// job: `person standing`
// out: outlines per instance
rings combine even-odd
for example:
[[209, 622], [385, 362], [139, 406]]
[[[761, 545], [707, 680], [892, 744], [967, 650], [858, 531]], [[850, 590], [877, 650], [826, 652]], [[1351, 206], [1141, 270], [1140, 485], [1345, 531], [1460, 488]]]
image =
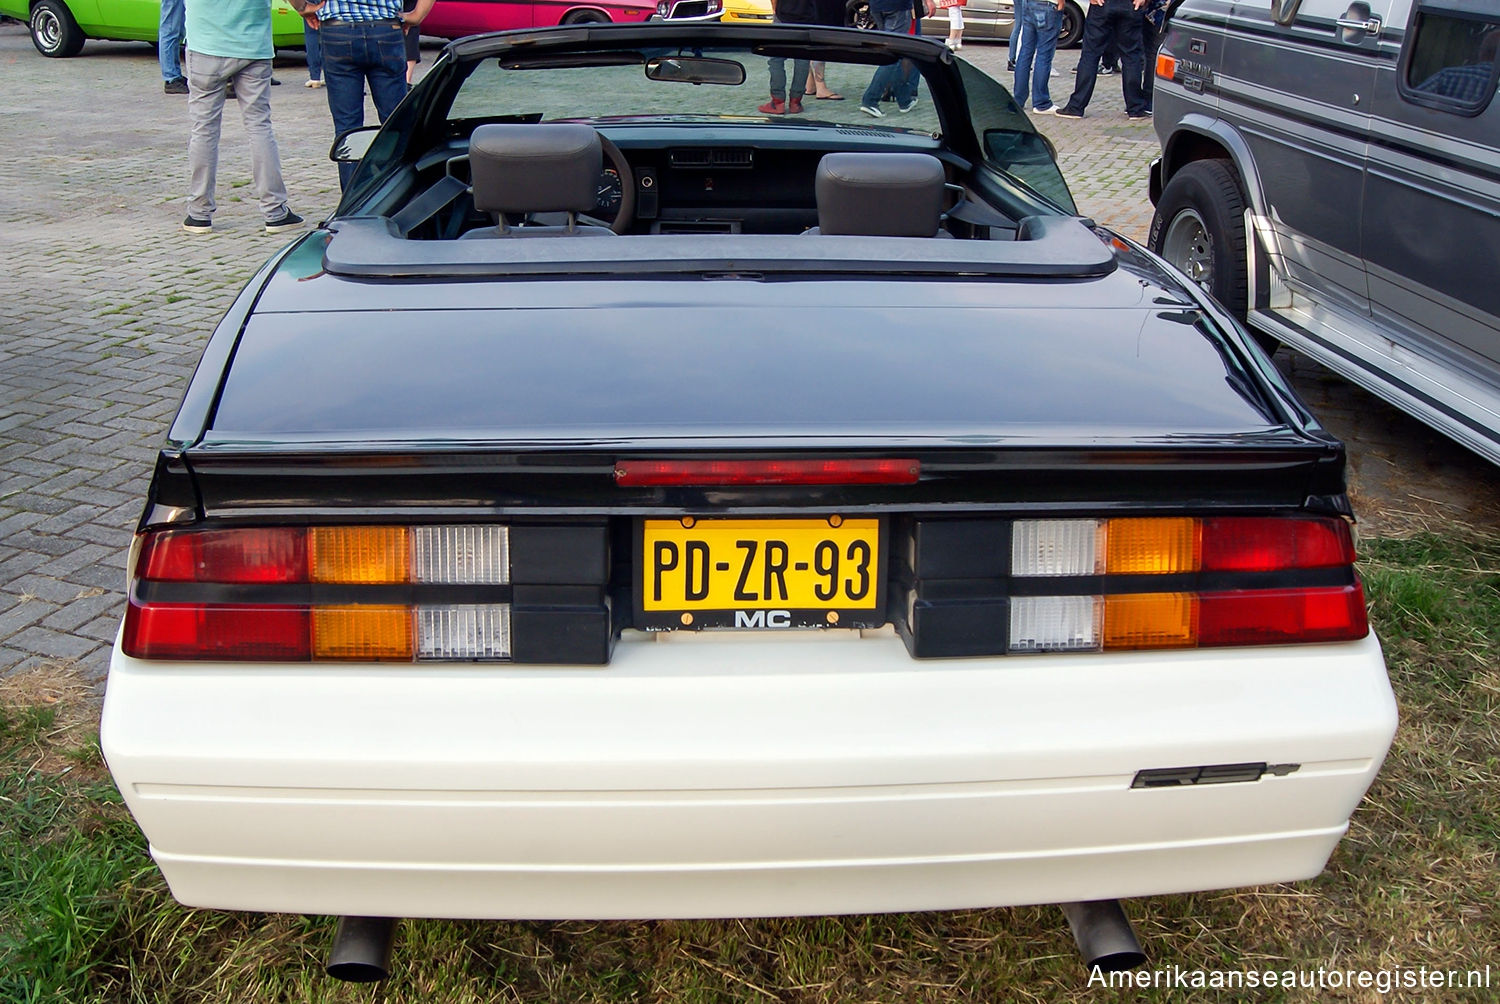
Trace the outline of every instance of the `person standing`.
[[[875, 72], [861, 99], [860, 111], [873, 117], [883, 117], [885, 113], [879, 107], [881, 96], [887, 90], [893, 90], [899, 112], [910, 113], [917, 104], [917, 79], [919, 75], [914, 64], [910, 60], [900, 59], [890, 64], [881, 66]], [[901, 34], [909, 34], [913, 23], [913, 0], [870, 0], [869, 10], [876, 29]], [[935, 10], [932, 0], [915, 0], [925, 11], [925, 16], [932, 16]]]
[[[819, 100], [843, 100], [843, 96], [830, 89], [826, 82], [826, 61], [816, 60], [810, 62], [806, 94]], [[813, 0], [817, 24], [832, 27], [845, 27], [846, 11], [844, 0]]]
[[[805, 94], [810, 71], [810, 62], [805, 59], [794, 59], [792, 77], [789, 88], [786, 74], [784, 57], [768, 57], [770, 101], [757, 107], [760, 112], [771, 115], [798, 114], [803, 111], [802, 99]], [[817, 24], [817, 11], [814, 0], [775, 0], [773, 19], [776, 24]]]
[[1090, 0], [1091, 5], [1085, 23], [1083, 46], [1076, 73], [1074, 90], [1068, 102], [1055, 113], [1062, 118], [1082, 118], [1093, 93], [1101, 57], [1111, 46], [1116, 47], [1120, 56], [1122, 85], [1127, 117], [1134, 120], [1147, 118], [1149, 111], [1141, 91], [1143, 54], [1142, 49], [1142, 18], [1140, 10], [1148, 0]]
[[[420, 31], [418, 26], [408, 25], [405, 30], [406, 80], [409, 88], [414, 82], [415, 70], [417, 65], [421, 62], [420, 45]], [[415, 11], [417, 0], [403, 0], [403, 15]]]
[[1146, 114], [1151, 115], [1154, 104], [1154, 81], [1156, 73], [1156, 64], [1166, 19], [1168, 0], [1149, 0], [1142, 10], [1143, 65], [1142, 93]]
[[1057, 108], [1050, 96], [1050, 75], [1062, 24], [1064, 0], [1019, 0], [1017, 8], [1019, 36], [1017, 44], [1014, 95], [1024, 108], [1029, 90], [1033, 114], [1056, 114]]
[[[434, 0], [418, 0], [412, 12], [402, 11], [402, 0], [290, 0], [292, 6], [319, 29], [324, 83], [336, 137], [364, 125], [366, 84], [375, 105], [379, 121], [383, 124], [407, 92], [405, 34], [408, 26], [418, 26], [431, 10]], [[339, 163], [340, 187], [347, 187], [352, 178], [356, 164]]]
[[189, 210], [182, 229], [193, 234], [209, 234], [216, 205], [214, 195], [223, 110], [227, 85], [233, 85], [251, 148], [252, 179], [267, 233], [277, 233], [302, 225], [303, 219], [289, 209], [270, 112], [271, 65], [273, 56], [271, 0], [186, 0], [185, 21], [188, 40], [187, 73], [191, 125], [188, 155], [190, 174]]
[[181, 48], [184, 36], [185, 18], [185, 0], [162, 0], [159, 20], [158, 51], [159, 64], [164, 83], [164, 94], [188, 94], [189, 90], [181, 63]]
[[947, 10], [949, 21], [949, 31], [946, 43], [951, 50], [957, 51], [962, 48], [962, 34], [964, 26], [962, 9], [966, 4], [966, 0], [936, 0], [937, 8]]
[[310, 22], [304, 22], [304, 39], [309, 78], [304, 84], [305, 87], [316, 89], [323, 87], [319, 29]]

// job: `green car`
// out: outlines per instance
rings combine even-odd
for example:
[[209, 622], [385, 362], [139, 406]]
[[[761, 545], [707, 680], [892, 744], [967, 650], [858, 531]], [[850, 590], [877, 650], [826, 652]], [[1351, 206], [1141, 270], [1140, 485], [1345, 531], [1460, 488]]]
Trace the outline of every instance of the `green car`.
[[[0, 0], [0, 14], [27, 22], [35, 48], [44, 56], [61, 58], [78, 55], [87, 39], [157, 42], [160, 13], [160, 0]], [[302, 18], [284, 0], [274, 0], [272, 5], [273, 39], [276, 47], [302, 47], [304, 39]]]

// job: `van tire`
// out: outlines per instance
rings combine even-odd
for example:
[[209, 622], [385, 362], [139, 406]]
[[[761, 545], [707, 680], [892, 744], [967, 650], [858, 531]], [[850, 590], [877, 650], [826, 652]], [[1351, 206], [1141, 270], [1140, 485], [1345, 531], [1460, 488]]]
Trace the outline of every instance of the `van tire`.
[[1245, 202], [1235, 174], [1222, 160], [1199, 160], [1185, 166], [1171, 178], [1158, 201], [1149, 232], [1148, 244], [1151, 250], [1188, 275], [1239, 320], [1245, 321], [1248, 304], [1248, 267], [1244, 218]]

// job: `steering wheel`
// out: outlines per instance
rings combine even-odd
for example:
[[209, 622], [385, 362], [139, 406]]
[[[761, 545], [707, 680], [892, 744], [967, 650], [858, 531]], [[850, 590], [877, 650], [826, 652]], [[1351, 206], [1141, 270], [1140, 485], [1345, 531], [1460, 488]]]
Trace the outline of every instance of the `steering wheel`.
[[635, 218], [636, 189], [634, 175], [628, 162], [616, 144], [603, 135], [599, 134], [602, 149], [611, 166], [619, 177], [621, 185], [621, 197], [618, 208], [612, 222], [608, 223], [584, 214], [576, 214], [579, 221], [602, 227], [607, 227], [617, 234], [622, 234], [628, 231]]

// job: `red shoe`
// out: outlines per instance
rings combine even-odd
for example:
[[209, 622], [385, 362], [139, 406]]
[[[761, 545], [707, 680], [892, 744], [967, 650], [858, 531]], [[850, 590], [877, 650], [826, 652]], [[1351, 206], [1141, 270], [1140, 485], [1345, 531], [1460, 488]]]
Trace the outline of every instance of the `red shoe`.
[[[786, 102], [782, 98], [778, 97], [772, 96], [769, 102], [758, 107], [758, 110], [763, 113], [775, 115], [785, 114], [787, 110]], [[796, 102], [795, 108], [798, 112], [801, 110], [800, 102]]]
[[794, 97], [789, 100], [786, 107], [787, 114], [798, 114], [803, 112], [803, 107], [801, 99]]

